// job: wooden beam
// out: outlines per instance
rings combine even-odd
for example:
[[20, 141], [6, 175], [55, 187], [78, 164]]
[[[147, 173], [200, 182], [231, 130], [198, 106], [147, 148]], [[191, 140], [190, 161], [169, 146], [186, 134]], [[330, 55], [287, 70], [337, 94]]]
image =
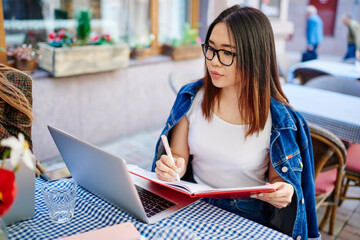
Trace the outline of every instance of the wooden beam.
[[0, 63], [5, 64], [7, 64], [8, 63], [6, 51], [6, 47], [5, 32], [4, 23], [3, 6], [2, 1], [0, 1]]
[[198, 29], [199, 27], [199, 23], [200, 7], [200, 0], [192, 0], [191, 3], [191, 24], [192, 28], [194, 28]]
[[151, 32], [154, 36], [155, 37], [151, 44], [152, 53], [154, 54], [158, 54], [160, 53], [160, 49], [158, 39], [159, 29], [158, 24], [159, 26], [159, 0], [150, 0], [150, 10]]

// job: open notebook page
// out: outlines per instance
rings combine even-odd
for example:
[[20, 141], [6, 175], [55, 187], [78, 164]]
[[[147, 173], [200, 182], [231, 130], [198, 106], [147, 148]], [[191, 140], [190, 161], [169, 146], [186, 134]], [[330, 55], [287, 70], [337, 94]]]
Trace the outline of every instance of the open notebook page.
[[129, 164], [127, 166], [129, 171], [134, 174], [142, 177], [154, 182], [160, 183], [161, 184], [170, 186], [189, 193], [202, 192], [210, 191], [211, 190], [216, 190], [211, 187], [207, 185], [194, 183], [181, 180], [180, 181], [180, 182], [175, 181], [171, 182], [161, 181], [163, 180], [158, 179], [155, 172], [150, 172], [143, 169], [135, 165]]
[[147, 179], [151, 181], [156, 182], [163, 185], [166, 185], [184, 192], [187, 192], [191, 194], [202, 193], [209, 193], [230, 192], [234, 192], [238, 191], [247, 192], [261, 190], [261, 192], [269, 192], [275, 190], [269, 185], [255, 186], [236, 188], [214, 188], [204, 184], [200, 184], [184, 181], [176, 182], [178, 181], [168, 182], [157, 179], [156, 173], [147, 171], [135, 165], [128, 165], [129, 171], [134, 174]]

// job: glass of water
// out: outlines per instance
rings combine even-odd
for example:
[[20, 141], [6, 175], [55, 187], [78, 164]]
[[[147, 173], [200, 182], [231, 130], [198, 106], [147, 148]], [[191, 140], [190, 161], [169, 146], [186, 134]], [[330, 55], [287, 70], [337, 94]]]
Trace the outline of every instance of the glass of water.
[[60, 179], [56, 181], [47, 182], [43, 184], [42, 189], [44, 200], [49, 210], [50, 219], [57, 223], [63, 223], [69, 221], [74, 215], [74, 211], [77, 185], [75, 181], [71, 178], [69, 179]]

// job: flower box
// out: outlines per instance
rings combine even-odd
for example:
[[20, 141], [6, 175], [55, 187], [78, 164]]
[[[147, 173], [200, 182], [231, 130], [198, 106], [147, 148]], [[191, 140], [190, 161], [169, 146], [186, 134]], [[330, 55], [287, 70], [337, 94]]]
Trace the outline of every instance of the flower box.
[[164, 56], [165, 55], [172, 57], [173, 60], [179, 60], [193, 58], [201, 57], [202, 55], [202, 50], [200, 45], [187, 45], [174, 47], [174, 46], [166, 44], [164, 44], [162, 48], [162, 52]]
[[57, 77], [61, 77], [91, 73], [110, 71], [121, 68], [127, 67], [129, 63], [129, 55], [130, 51], [128, 45], [124, 44], [120, 45], [92, 45], [71, 47], [61, 48], [57, 48], [50, 46], [46, 43], [40, 43], [38, 44], [41, 54], [41, 58], [38, 66], [51, 73], [52, 76]]
[[151, 55], [151, 49], [149, 48], [136, 48], [132, 49], [132, 50], [130, 54], [130, 58], [135, 59], [141, 60]]

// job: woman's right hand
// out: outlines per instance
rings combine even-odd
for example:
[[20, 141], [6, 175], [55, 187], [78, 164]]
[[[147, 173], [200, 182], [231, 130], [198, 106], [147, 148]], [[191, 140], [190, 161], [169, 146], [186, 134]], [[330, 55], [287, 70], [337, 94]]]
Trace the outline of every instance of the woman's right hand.
[[167, 155], [162, 155], [160, 159], [156, 162], [156, 166], [155, 171], [158, 178], [158, 179], [171, 182], [176, 180], [176, 172], [178, 173], [180, 178], [184, 175], [185, 171], [185, 162], [184, 158], [180, 157], [174, 157], [175, 165]]

